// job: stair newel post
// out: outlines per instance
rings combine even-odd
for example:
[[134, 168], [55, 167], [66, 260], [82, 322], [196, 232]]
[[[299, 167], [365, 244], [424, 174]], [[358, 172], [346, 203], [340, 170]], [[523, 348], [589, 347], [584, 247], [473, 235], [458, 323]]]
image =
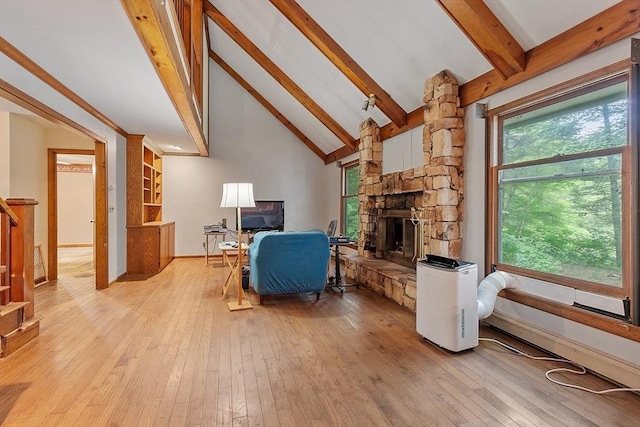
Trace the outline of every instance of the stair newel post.
[[38, 203], [36, 200], [23, 198], [11, 198], [6, 200], [7, 205], [9, 205], [18, 218], [18, 225], [12, 228], [10, 237], [11, 275], [10, 281], [11, 291], [11, 300], [15, 302], [30, 302], [24, 309], [24, 320], [30, 320], [34, 315], [34, 208]]
[[[3, 212], [0, 216], [0, 286], [10, 286], [10, 272], [8, 267], [10, 262], [10, 230], [11, 224], [9, 215]], [[0, 305], [6, 305], [10, 300], [8, 292], [0, 292]]]

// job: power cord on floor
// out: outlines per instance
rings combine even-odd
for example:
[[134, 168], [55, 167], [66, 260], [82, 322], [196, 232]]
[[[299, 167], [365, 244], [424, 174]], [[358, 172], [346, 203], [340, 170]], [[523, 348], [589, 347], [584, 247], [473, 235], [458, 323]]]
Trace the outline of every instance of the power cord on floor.
[[630, 388], [618, 388], [602, 390], [594, 390], [573, 384], [568, 384], [552, 378], [551, 374], [559, 372], [565, 372], [583, 375], [587, 373], [587, 370], [582, 366], [574, 362], [564, 359], [545, 357], [540, 357], [532, 356], [516, 348], [495, 339], [489, 338], [479, 338], [479, 341], [484, 341], [493, 343], [501, 346], [519, 355], [532, 359], [537, 360], [557, 362], [566, 363], [574, 366], [579, 369], [577, 370], [566, 368], [557, 368], [549, 370], [545, 373], [547, 379], [552, 382], [559, 385], [584, 391], [596, 394], [604, 394], [616, 392], [640, 392], [640, 389]]

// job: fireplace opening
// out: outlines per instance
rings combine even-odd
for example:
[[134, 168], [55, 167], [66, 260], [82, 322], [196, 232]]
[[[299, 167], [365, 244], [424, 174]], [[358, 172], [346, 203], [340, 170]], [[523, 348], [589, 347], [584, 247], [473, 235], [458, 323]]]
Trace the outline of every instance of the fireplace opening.
[[401, 218], [392, 218], [393, 225], [392, 236], [392, 248], [389, 248], [396, 252], [403, 252], [404, 244], [404, 220]]
[[415, 245], [416, 239], [416, 228], [411, 219], [411, 210], [394, 210], [385, 213], [378, 218], [377, 248], [379, 254], [382, 258], [395, 263], [414, 268], [416, 264], [414, 259], [416, 251]]

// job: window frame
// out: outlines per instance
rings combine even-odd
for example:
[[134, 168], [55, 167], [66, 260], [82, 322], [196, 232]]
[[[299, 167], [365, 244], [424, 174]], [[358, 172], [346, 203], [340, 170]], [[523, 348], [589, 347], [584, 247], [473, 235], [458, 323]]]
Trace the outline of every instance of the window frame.
[[[565, 276], [509, 265], [498, 262], [498, 236], [496, 236], [496, 257], [492, 263], [498, 270], [517, 273], [532, 278], [602, 295], [622, 298], [630, 294], [630, 281], [625, 277], [625, 273], [628, 269], [629, 257], [624, 255], [627, 251], [629, 237], [628, 222], [624, 220], [624, 207], [628, 205], [629, 181], [622, 179], [622, 225], [622, 250], [623, 254], [622, 265], [623, 282], [620, 288]], [[556, 157], [552, 159], [543, 159], [495, 166], [498, 175], [501, 171], [522, 167], [564, 162], [574, 160], [617, 154], [622, 154], [622, 164], [621, 173], [623, 177], [628, 176], [628, 172], [629, 145], [611, 148]], [[496, 198], [499, 194], [498, 185], [496, 180]], [[495, 231], [499, 230], [500, 225], [497, 221]], [[496, 212], [496, 217], [499, 221], [499, 212]], [[497, 207], [500, 200], [496, 200]]]
[[[637, 144], [631, 136], [632, 128], [637, 125], [632, 118], [632, 93], [630, 89], [630, 69], [628, 61], [622, 61], [613, 65], [510, 103], [501, 107], [489, 110], [487, 118], [486, 197], [486, 216], [488, 225], [485, 242], [485, 267], [487, 272], [497, 269], [556, 285], [564, 286], [578, 290], [619, 298], [630, 297], [635, 305], [632, 283], [638, 278], [633, 277], [632, 264], [633, 243], [631, 237], [635, 231], [632, 222], [634, 213], [631, 202], [633, 189], [632, 180], [632, 154]], [[622, 273], [623, 277], [622, 288], [613, 287], [572, 278], [503, 264], [499, 263], [499, 244], [500, 220], [498, 179], [501, 170], [556, 161], [560, 162], [602, 154], [621, 153], [622, 157], [622, 195]], [[506, 118], [582, 95], [621, 82], [626, 82], [629, 101], [627, 139], [626, 145], [614, 148], [608, 148], [591, 152], [558, 156], [557, 160], [544, 159], [518, 163], [503, 164], [503, 135], [501, 123]], [[517, 300], [540, 301], [540, 306], [549, 307], [543, 297], [517, 295], [513, 294], [511, 299]], [[572, 317], [568, 309], [556, 308], [546, 310], [567, 317]], [[598, 320], [590, 319], [587, 324], [597, 324]]]
[[[343, 163], [341, 166], [341, 180], [340, 203], [340, 213], [339, 230], [342, 235], [346, 236], [346, 226], [347, 228], [346, 219], [346, 204], [348, 199], [356, 198], [354, 199], [358, 201], [358, 191], [352, 195], [346, 195], [347, 185], [347, 170], [354, 168], [358, 169], [358, 182], [360, 173], [359, 168], [359, 160], [354, 160], [352, 161]], [[352, 241], [357, 242], [357, 234], [356, 238]]]

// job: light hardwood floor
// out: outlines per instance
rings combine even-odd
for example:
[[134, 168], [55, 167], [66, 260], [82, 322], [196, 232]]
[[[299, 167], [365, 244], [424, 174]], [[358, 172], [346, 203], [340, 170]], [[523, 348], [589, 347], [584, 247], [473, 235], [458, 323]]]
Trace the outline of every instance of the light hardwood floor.
[[[544, 372], [557, 364], [528, 360], [485, 342], [472, 350], [453, 355], [421, 339], [415, 331], [415, 315], [364, 288], [351, 288], [343, 295], [328, 290], [317, 302], [314, 294], [267, 299], [266, 304], [247, 311], [229, 312], [220, 295], [227, 269], [217, 266], [204, 267], [202, 259], [176, 259], [159, 275], [145, 281], [117, 283], [105, 291], [95, 291], [85, 277], [64, 276], [57, 284], [48, 284], [36, 289], [36, 314], [43, 316], [40, 336], [9, 358], [0, 360], [0, 422], [7, 426], [222, 426], [226, 425], [263, 426], [387, 426], [640, 426], [640, 396], [629, 393], [599, 396], [560, 387], [545, 380]], [[613, 386], [592, 375], [565, 378], [596, 390]], [[497, 337], [535, 355], [540, 353], [490, 329], [482, 328], [481, 336]]]

